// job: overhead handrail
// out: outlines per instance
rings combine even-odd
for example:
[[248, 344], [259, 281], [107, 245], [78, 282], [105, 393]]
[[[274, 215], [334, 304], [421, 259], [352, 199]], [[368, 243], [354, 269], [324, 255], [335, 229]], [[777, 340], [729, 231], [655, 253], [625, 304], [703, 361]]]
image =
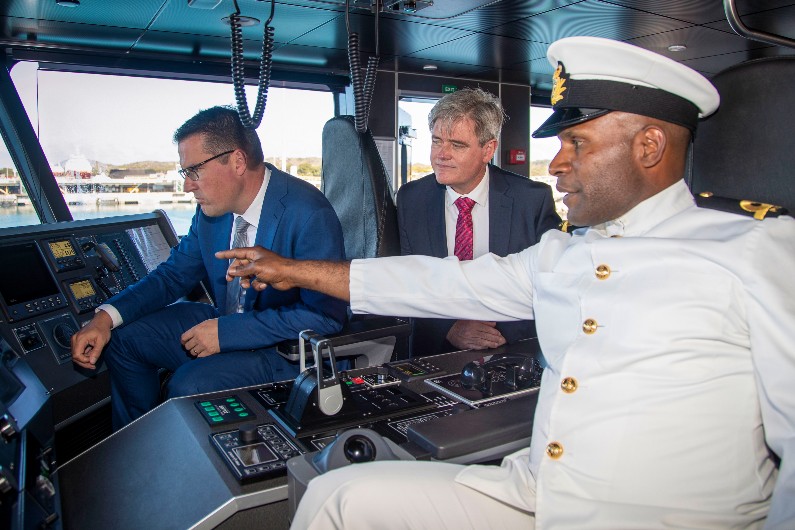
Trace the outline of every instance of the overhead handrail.
[[735, 4], [735, 0], [724, 0], [724, 8], [728, 22], [732, 29], [739, 35], [746, 38], [769, 44], [795, 48], [795, 40], [770, 33], [762, 32], [752, 29], [747, 26], [741, 21]]

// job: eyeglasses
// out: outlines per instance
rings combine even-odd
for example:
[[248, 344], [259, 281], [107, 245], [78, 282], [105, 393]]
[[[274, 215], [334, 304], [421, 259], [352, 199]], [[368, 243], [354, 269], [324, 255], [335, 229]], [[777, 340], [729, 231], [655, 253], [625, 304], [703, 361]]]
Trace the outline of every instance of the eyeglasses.
[[206, 164], [220, 157], [234, 152], [234, 150], [228, 150], [205, 160], [197, 164], [178, 170], [179, 175], [184, 178], [188, 178], [194, 181], [199, 181], [199, 174], [197, 170]]

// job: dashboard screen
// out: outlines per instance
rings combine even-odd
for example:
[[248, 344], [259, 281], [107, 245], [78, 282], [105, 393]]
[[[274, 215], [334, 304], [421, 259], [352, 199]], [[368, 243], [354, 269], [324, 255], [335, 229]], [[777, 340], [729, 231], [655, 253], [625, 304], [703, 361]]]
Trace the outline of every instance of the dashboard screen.
[[8, 306], [61, 294], [48, 270], [45, 262], [35, 243], [27, 243], [0, 247], [0, 293]]
[[93, 286], [89, 280], [84, 280], [76, 282], [69, 284], [70, 289], [76, 300], [80, 300], [82, 299], [91, 297], [96, 295], [96, 292]]
[[50, 249], [54, 257], [57, 259], [72, 257], [76, 255], [74, 248], [69, 240], [61, 240], [57, 241], [52, 241], [48, 243]]

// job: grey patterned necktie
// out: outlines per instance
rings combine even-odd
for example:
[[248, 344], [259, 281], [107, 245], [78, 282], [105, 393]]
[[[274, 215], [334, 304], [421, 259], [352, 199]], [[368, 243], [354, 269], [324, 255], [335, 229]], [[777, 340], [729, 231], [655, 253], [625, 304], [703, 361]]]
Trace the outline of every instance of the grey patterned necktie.
[[[240, 313], [243, 312], [243, 303], [246, 290], [241, 288], [239, 278], [236, 278], [227, 285], [226, 314]], [[248, 237], [247, 230], [250, 225], [242, 216], [238, 216], [235, 221], [235, 231], [232, 248], [244, 247], [248, 247]]]

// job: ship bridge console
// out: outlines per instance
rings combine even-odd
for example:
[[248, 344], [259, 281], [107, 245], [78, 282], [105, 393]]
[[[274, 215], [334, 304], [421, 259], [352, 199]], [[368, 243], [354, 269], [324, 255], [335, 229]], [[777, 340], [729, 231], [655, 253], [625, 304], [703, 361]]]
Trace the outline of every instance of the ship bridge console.
[[157, 213], [0, 230], [0, 436], [0, 527], [13, 529], [196, 528], [248, 528], [267, 520], [267, 528], [286, 528], [309, 480], [321, 473], [350, 463], [384, 459], [418, 459], [462, 463], [496, 463], [505, 455], [528, 445], [541, 373], [537, 340], [530, 340], [488, 351], [469, 351], [395, 361], [337, 372], [335, 362], [316, 363], [353, 342], [372, 340], [374, 331], [350, 327], [349, 333], [327, 338], [305, 331], [296, 342], [280, 348], [308, 367], [297, 379], [169, 400], [111, 436], [109, 413], [110, 388], [107, 370], [87, 371], [71, 363], [70, 338], [106, 299], [138, 280], [167, 258], [178, 241], [165, 214]]

